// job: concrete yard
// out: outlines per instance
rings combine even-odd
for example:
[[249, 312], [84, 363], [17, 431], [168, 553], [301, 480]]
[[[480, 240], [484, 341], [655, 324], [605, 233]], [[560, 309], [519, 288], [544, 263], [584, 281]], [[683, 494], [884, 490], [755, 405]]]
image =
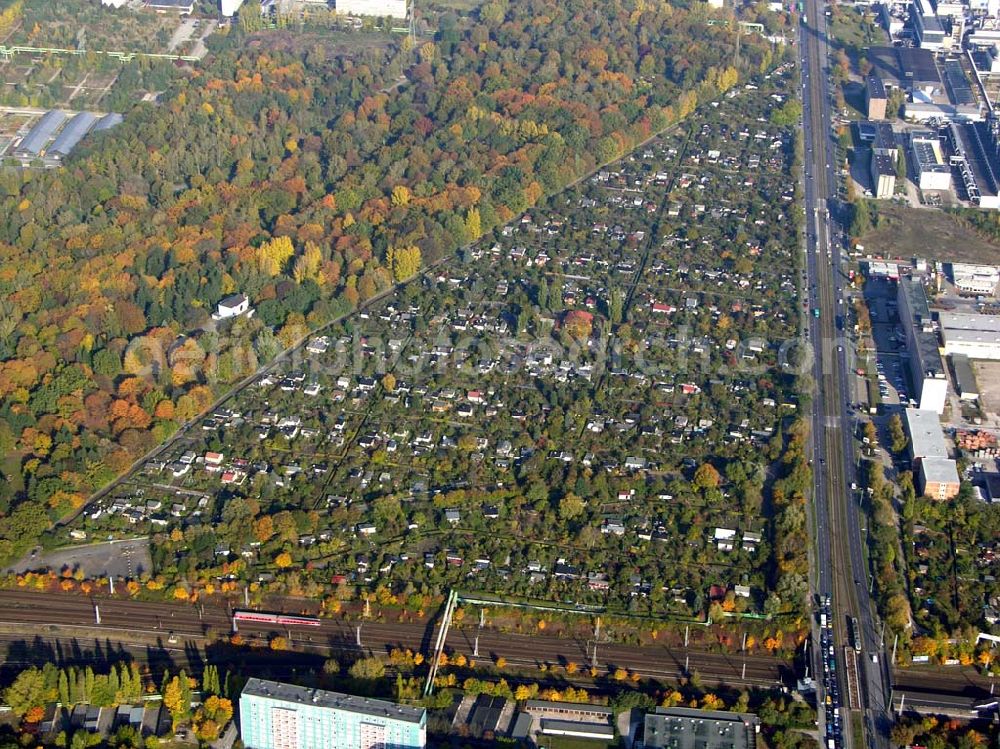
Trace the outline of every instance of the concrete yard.
[[134, 578], [151, 570], [151, 562], [148, 537], [130, 540], [94, 543], [62, 548], [48, 552], [40, 551], [24, 558], [8, 570], [18, 573], [48, 568], [58, 571], [65, 567], [75, 568], [79, 566], [87, 577], [100, 577], [110, 575], [125, 578]]
[[980, 394], [983, 411], [995, 418], [1000, 412], [1000, 361], [974, 360], [972, 364]]

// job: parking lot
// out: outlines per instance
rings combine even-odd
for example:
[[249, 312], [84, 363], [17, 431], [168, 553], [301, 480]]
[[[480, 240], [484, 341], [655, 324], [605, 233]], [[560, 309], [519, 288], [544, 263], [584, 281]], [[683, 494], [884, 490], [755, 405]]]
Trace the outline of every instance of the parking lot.
[[895, 298], [895, 284], [885, 281], [870, 279], [865, 288], [865, 298], [868, 306], [872, 324], [872, 336], [876, 344], [875, 365], [880, 395], [883, 403], [893, 407], [905, 404], [916, 395], [911, 387], [908, 371], [905, 336], [899, 322]]

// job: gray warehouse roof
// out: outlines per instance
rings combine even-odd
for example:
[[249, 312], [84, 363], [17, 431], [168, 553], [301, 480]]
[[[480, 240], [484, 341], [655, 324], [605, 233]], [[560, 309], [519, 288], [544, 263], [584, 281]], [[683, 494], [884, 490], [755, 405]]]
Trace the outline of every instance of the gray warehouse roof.
[[925, 290], [919, 278], [911, 277], [904, 277], [899, 280], [899, 288], [904, 295], [907, 308], [913, 319], [907, 322], [918, 326], [924, 322], [930, 322], [931, 318]]
[[919, 360], [923, 373], [914, 373], [915, 377], [920, 374], [925, 378], [945, 379], [945, 373], [941, 358], [937, 336], [933, 332], [917, 330], [914, 335]]
[[97, 116], [92, 113], [84, 111], [77, 114], [67, 123], [48, 150], [50, 156], [59, 157], [68, 155], [79, 142], [90, 130], [97, 121]]
[[964, 398], [978, 398], [979, 394], [979, 390], [971, 363], [969, 357], [963, 354], [953, 354], [951, 357], [952, 366], [954, 371], [956, 388], [960, 396]]
[[313, 689], [256, 678], [250, 678], [242, 691], [242, 696], [254, 696], [263, 698], [336, 709], [389, 719], [415, 723], [423, 723], [426, 713], [426, 709], [408, 706], [377, 699], [372, 699], [317, 689]]
[[920, 461], [920, 469], [925, 481], [929, 483], [960, 483], [957, 467], [955, 460], [943, 458], [932, 458], [925, 458]]
[[60, 110], [51, 110], [44, 115], [32, 128], [28, 134], [22, 140], [18, 147], [16, 152], [30, 155], [38, 155], [59, 127], [67, 117], [66, 113]]
[[1000, 337], [1000, 316], [975, 313], [953, 312], [943, 312], [938, 313], [939, 324], [942, 329], [977, 331], [984, 333], [992, 333]]
[[680, 749], [754, 749], [759, 722], [757, 716], [751, 714], [683, 708], [659, 708], [653, 713], [646, 713], [644, 724], [644, 746], [650, 749], [672, 747]]

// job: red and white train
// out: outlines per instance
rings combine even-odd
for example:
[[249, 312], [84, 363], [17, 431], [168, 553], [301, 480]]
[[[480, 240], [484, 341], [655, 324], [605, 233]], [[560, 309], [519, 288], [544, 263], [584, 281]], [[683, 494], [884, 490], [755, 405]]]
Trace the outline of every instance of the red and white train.
[[321, 625], [320, 619], [316, 617], [244, 610], [237, 610], [232, 614], [235, 622], [247, 622], [265, 624], [271, 624], [283, 626], [312, 626], [317, 627]]

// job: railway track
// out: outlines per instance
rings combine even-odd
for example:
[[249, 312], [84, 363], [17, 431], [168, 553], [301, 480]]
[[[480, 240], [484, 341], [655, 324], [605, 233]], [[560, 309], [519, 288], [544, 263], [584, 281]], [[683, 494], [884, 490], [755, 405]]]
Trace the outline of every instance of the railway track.
[[[90, 600], [76, 596], [0, 591], [0, 625], [23, 627], [26, 639], [35, 634], [78, 636], [84, 639], [145, 642], [151, 639], [204, 642], [232, 631], [229, 611], [218, 605], [195, 606], [113, 599]], [[664, 646], [644, 647], [607, 643], [599, 647], [598, 669], [602, 671], [624, 668], [647, 676], [673, 680], [696, 670], [707, 682], [773, 686], [787, 679], [791, 668], [782, 660], [768, 655], [719, 653]], [[433, 624], [367, 621], [361, 624], [361, 648], [357, 644], [357, 622], [325, 618], [318, 627], [285, 627], [241, 621], [238, 630], [245, 635], [265, 639], [274, 633], [290, 637], [294, 647], [320, 652], [385, 653], [396, 647], [427, 653]], [[591, 663], [592, 646], [587, 640], [507, 633], [487, 628], [480, 631], [469, 627], [451, 629], [447, 650], [475, 659], [477, 633], [480, 661], [503, 658], [513, 665], [536, 667], [572, 663], [585, 668]], [[94, 604], [99, 608], [101, 624], [96, 623]]]

